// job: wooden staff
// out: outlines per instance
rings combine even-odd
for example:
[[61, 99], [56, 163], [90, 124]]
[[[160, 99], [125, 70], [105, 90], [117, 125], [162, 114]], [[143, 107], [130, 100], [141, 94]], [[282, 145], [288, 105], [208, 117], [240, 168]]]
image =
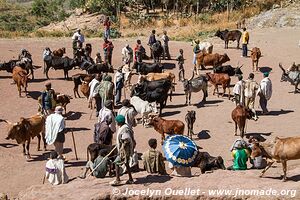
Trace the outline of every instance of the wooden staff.
[[77, 152], [75, 140], [73, 131], [71, 128], [71, 132], [73, 141], [74, 150], [75, 154], [75, 159], [78, 160]]

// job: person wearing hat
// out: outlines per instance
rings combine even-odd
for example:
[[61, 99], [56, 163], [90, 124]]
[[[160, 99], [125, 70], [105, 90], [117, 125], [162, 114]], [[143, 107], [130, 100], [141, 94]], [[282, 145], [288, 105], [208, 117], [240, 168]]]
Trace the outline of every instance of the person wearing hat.
[[63, 116], [62, 117], [63, 110], [64, 110], [62, 106], [57, 106], [54, 113], [49, 115], [46, 119], [45, 128], [45, 136], [46, 142], [49, 146], [50, 145], [54, 144], [55, 150], [57, 153], [59, 158], [63, 158], [62, 154], [63, 152], [63, 144], [65, 141], [65, 134], [66, 130], [65, 126], [65, 120]]
[[238, 81], [235, 85], [233, 89], [234, 97], [236, 105], [240, 105], [244, 106], [244, 84], [245, 84], [243, 80], [243, 76], [242, 75], [238, 75]]
[[133, 155], [135, 146], [134, 134], [132, 129], [125, 123], [125, 117], [122, 115], [117, 115], [115, 119], [118, 127], [119, 127], [117, 133], [116, 140], [116, 144], [118, 152], [118, 156], [114, 162], [116, 167], [116, 178], [113, 182], [109, 183], [114, 186], [118, 186], [121, 182], [120, 177], [120, 169], [122, 165], [125, 165], [126, 170], [128, 174], [129, 179], [127, 180], [126, 184], [131, 184], [134, 182], [132, 177], [131, 170], [129, 166], [130, 158]]
[[118, 115], [123, 115], [125, 118], [125, 123], [131, 128], [136, 126], [137, 125], [136, 120], [135, 118], [138, 113], [137, 112], [133, 105], [132, 105], [128, 99], [124, 99], [122, 102], [122, 106], [118, 111]]
[[123, 47], [121, 54], [122, 52], [122, 60], [124, 65], [127, 65], [125, 64], [129, 65], [130, 68], [130, 65], [133, 61], [133, 51], [131, 47], [130, 48], [129, 44], [126, 44], [124, 48]]
[[185, 78], [184, 79], [185, 75], [185, 72], [183, 64], [184, 64], [183, 49], [180, 49], [179, 52], [179, 54], [176, 59], [178, 62], [179, 70], [178, 79], [179, 81], [183, 81]]
[[109, 116], [112, 120], [111, 124], [109, 124], [109, 126], [111, 130], [113, 133], [116, 132], [116, 124], [114, 118], [115, 120], [115, 116], [113, 112], [113, 101], [111, 100], [106, 100], [103, 108], [99, 111], [98, 122], [99, 123], [100, 123], [106, 120], [107, 117]]
[[54, 112], [53, 111], [56, 105], [55, 98], [55, 92], [51, 87], [51, 82], [46, 82], [45, 85], [45, 90], [43, 90], [41, 95], [38, 99], [39, 105], [39, 110], [42, 114], [46, 116], [47, 116]]
[[114, 47], [113, 43], [111, 41], [110, 42], [106, 36], [104, 39], [103, 47], [104, 57], [104, 62], [110, 65], [111, 67], [112, 63], [112, 55]]
[[153, 52], [152, 48], [153, 44], [155, 44], [157, 41], [155, 35], [156, 31], [154, 30], [152, 30], [150, 37], [149, 35], [148, 45], [150, 48], [150, 59], [154, 58], [153, 57]]
[[251, 109], [254, 114], [255, 112], [255, 117], [257, 120], [256, 112], [254, 108], [255, 100], [256, 95], [259, 88], [259, 87], [258, 83], [254, 80], [254, 74], [252, 73], [250, 73], [248, 78], [245, 82], [244, 94], [245, 96], [245, 106], [250, 109]]
[[233, 163], [234, 164], [226, 169], [230, 170], [246, 170], [247, 168], [247, 163], [249, 156], [250, 158], [250, 153], [247, 147], [243, 144], [243, 140], [238, 140], [236, 141], [235, 141], [233, 150], [232, 151], [232, 157], [234, 158]]
[[72, 40], [76, 40], [76, 35], [77, 37], [77, 38], [82, 45], [85, 41], [84, 35], [82, 33], [81, 35], [81, 30], [79, 27], [74, 34], [73, 33]]
[[272, 95], [272, 83], [269, 77], [269, 72], [264, 72], [263, 74], [263, 78], [260, 84], [258, 91], [258, 95], [260, 98], [259, 102], [262, 109], [262, 114], [267, 114], [269, 112], [267, 108], [267, 103], [270, 99]]
[[163, 43], [163, 59], [166, 60], [166, 57], [169, 61], [171, 58], [169, 51], [169, 47], [168, 42], [169, 44], [169, 38], [167, 34], [167, 31], [163, 31], [163, 35], [161, 39], [162, 39]]
[[117, 70], [117, 71], [114, 76], [114, 80], [115, 96], [115, 104], [116, 106], [120, 104], [121, 104], [120, 100], [121, 102], [122, 89], [124, 86], [124, 74], [122, 72], [122, 67], [119, 67]]

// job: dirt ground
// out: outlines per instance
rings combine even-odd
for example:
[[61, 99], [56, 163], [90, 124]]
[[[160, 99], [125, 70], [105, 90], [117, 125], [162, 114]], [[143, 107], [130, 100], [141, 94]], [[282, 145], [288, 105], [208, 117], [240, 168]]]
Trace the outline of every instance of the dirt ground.
[[[281, 72], [278, 66], [279, 61], [286, 67], [290, 66], [293, 62], [300, 63], [298, 42], [299, 42], [300, 29], [292, 28], [284, 29], [264, 29], [250, 30], [250, 49], [255, 46], [260, 47], [263, 55], [259, 63], [259, 67], [268, 66], [274, 69], [270, 75], [273, 85], [273, 95], [269, 103], [270, 114], [266, 116], [261, 116], [257, 122], [251, 121], [247, 122], [247, 136], [257, 134], [270, 141], [276, 136], [299, 136], [300, 95], [292, 93], [294, 87], [287, 83], [280, 82]], [[88, 199], [108, 195], [113, 191], [109, 184], [110, 178], [99, 180], [92, 178], [85, 180], [74, 180], [66, 185], [54, 187], [47, 184], [41, 185], [47, 156], [47, 152], [36, 151], [37, 139], [33, 140], [30, 151], [34, 159], [26, 160], [22, 153], [22, 148], [13, 141], [5, 140], [8, 126], [4, 123], [0, 123], [0, 176], [2, 180], [0, 184], [0, 192], [6, 193], [11, 198], [18, 196], [23, 199], [53, 199], [57, 198], [70, 199]], [[122, 190], [127, 188], [142, 189], [160, 189], [167, 188], [180, 189], [188, 187], [204, 190], [213, 189], [234, 189], [238, 188], [249, 189], [297, 189], [297, 195], [300, 199], [300, 161], [288, 161], [288, 176], [290, 180], [284, 183], [279, 179], [282, 172], [282, 166], [278, 164], [267, 172], [265, 178], [258, 178], [260, 170], [249, 170], [241, 172], [224, 171], [220, 170], [198, 176], [200, 173], [200, 169], [192, 169], [196, 177], [189, 178], [145, 177], [147, 173], [143, 172], [132, 175], [138, 183], [131, 186], [122, 186]], [[176, 95], [163, 111], [163, 117], [170, 119], [178, 119], [184, 121], [184, 117], [188, 110], [196, 110], [197, 118], [194, 129], [198, 136], [195, 140], [197, 144], [212, 155], [220, 155], [224, 158], [226, 167], [232, 164], [229, 148], [236, 138], [230, 112], [236, 107], [233, 102], [221, 97], [213, 96], [212, 91], [213, 87], [209, 87], [209, 94], [206, 105], [197, 105], [202, 98], [202, 93], [192, 94], [192, 106], [184, 106], [185, 98], [182, 87], [182, 83], [178, 82], [176, 86]], [[71, 135], [69, 132], [66, 136], [65, 151], [68, 159], [67, 172], [71, 179], [82, 174], [86, 159], [86, 148], [93, 140], [93, 126], [96, 121], [95, 116], [89, 121], [90, 112], [85, 98], [73, 99], [67, 107], [67, 126], [73, 128], [76, 141], [79, 160], [75, 160]], [[0, 71], [0, 95], [1, 99], [0, 118], [15, 122], [21, 117], [28, 117], [37, 113], [37, 99], [44, 87], [45, 78], [41, 68], [35, 71], [36, 79], [28, 84], [29, 98], [19, 98], [16, 86], [11, 84], [11, 74], [4, 71]], [[0, 62], [7, 61], [17, 56], [21, 48], [25, 48], [32, 52], [34, 64], [42, 66], [42, 50], [47, 46], [52, 49], [67, 47], [67, 55], [71, 56], [71, 38], [39, 39], [32, 39], [0, 39]], [[241, 58], [241, 51], [234, 48], [225, 50], [223, 41], [217, 38], [213, 38], [214, 52], [227, 53], [232, 60], [227, 63], [235, 66], [239, 63], [244, 65], [242, 69], [246, 79], [251, 70], [251, 63], [250, 58]], [[170, 42], [171, 56], [175, 58], [180, 48], [184, 49], [186, 78], [192, 77], [192, 49], [189, 43], [181, 42]], [[137, 151], [143, 153], [147, 148], [147, 141], [151, 138], [157, 138], [160, 142], [160, 136], [151, 128], [144, 128], [139, 124], [134, 130], [137, 143]], [[63, 71], [50, 70], [49, 74], [55, 91], [73, 96], [73, 83], [62, 79]], [[127, 42], [133, 47], [135, 40], [113, 40], [115, 47], [113, 57], [113, 64], [115, 68], [121, 65], [121, 49]], [[93, 45], [93, 57], [102, 45], [102, 39], [85, 39]], [[262, 78], [262, 73], [255, 73], [255, 79], [259, 82]], [[142, 37], [142, 42], [146, 48], [147, 39]], [[72, 70], [70, 76], [81, 71], [79, 70]], [[236, 77], [232, 77], [232, 85], [237, 81]], [[178, 68], [171, 69], [177, 76]], [[257, 100], [255, 107], [260, 111]], [[173, 59], [167, 63], [177, 63]], [[230, 48], [237, 45], [231, 43]], [[25, 191], [24, 190], [33, 185], [37, 185], [30, 188]], [[50, 145], [48, 151], [54, 148]], [[251, 199], [258, 199], [256, 195]], [[128, 177], [124, 175], [123, 180]], [[278, 196], [274, 198], [283, 199]], [[176, 196], [181, 200], [181, 196]]]

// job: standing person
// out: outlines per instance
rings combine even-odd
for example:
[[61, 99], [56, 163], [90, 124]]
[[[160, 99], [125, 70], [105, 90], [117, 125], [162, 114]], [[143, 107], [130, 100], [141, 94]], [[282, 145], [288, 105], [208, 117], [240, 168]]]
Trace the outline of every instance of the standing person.
[[156, 151], [157, 145], [157, 140], [152, 138], [148, 142], [148, 144], [150, 148], [149, 150], [143, 153], [142, 158], [144, 166], [144, 168], [147, 172], [151, 174], [156, 173], [163, 175], [167, 174], [166, 171], [164, 162], [164, 158], [161, 152], [157, 150]]
[[96, 55], [95, 59], [93, 60], [95, 60], [95, 64], [101, 64], [103, 62], [102, 59], [100, 52], [97, 52]]
[[135, 127], [137, 124], [135, 118], [136, 115], [138, 114], [134, 107], [127, 98], [122, 101], [122, 106], [118, 111], [118, 115], [123, 115], [125, 118], [125, 123], [131, 128]]
[[112, 61], [112, 55], [114, 46], [111, 41], [110, 41], [106, 38], [104, 38], [103, 48], [104, 56], [104, 60], [106, 64], [107, 62], [110, 66], [112, 63], [111, 63]]
[[125, 123], [125, 118], [123, 115], [119, 115], [115, 118], [118, 128], [116, 139], [116, 143], [118, 151], [118, 155], [115, 161], [114, 161], [116, 168], [116, 178], [112, 183], [111, 181], [111, 185], [116, 186], [120, 185], [121, 182], [120, 177], [120, 169], [123, 164], [124, 164], [129, 178], [126, 182], [126, 184], [131, 184], [135, 183], [132, 177], [131, 170], [129, 166], [130, 158], [133, 154], [134, 153], [135, 143], [133, 134], [133, 130]]
[[110, 39], [110, 28], [111, 24], [110, 19], [109, 17], [105, 17], [107, 18], [105, 19], [103, 24], [104, 28], [104, 37]]
[[124, 74], [122, 72], [122, 67], [119, 67], [117, 71], [114, 76], [114, 80], [115, 94], [115, 104], [116, 106], [120, 104], [121, 104], [120, 100], [121, 102], [122, 89], [124, 86]]
[[55, 109], [55, 113], [54, 114], [50, 114], [46, 119], [45, 128], [45, 135], [46, 143], [49, 145], [54, 144], [55, 148], [55, 150], [58, 154], [59, 159], [60, 158], [63, 158], [62, 154], [63, 152], [63, 144], [65, 141], [65, 134], [66, 130], [65, 126], [65, 120], [63, 116], [62, 117], [63, 109], [61, 106], [57, 106]]
[[247, 46], [249, 42], [249, 34], [246, 30], [246, 28], [243, 28], [242, 39], [242, 56], [240, 57], [247, 57], [247, 54], [248, 50]]
[[114, 120], [111, 115], [107, 115], [103, 118], [105, 119], [101, 122], [96, 123], [94, 126], [94, 142], [99, 144], [112, 145], [113, 133], [114, 133], [110, 126]]
[[68, 182], [68, 176], [66, 173], [65, 167], [64, 164], [64, 160], [60, 158], [58, 158], [58, 155], [56, 151], [52, 151], [50, 154], [50, 157], [46, 164], [46, 171], [45, 178], [53, 185], [55, 185], [64, 184]]
[[76, 36], [77, 36], [78, 41], [83, 45], [83, 44], [85, 41], [84, 35], [82, 34], [81, 33], [81, 29], [78, 28], [74, 34], [73, 33], [72, 40], [75, 40]]
[[72, 43], [73, 53], [73, 57], [75, 60], [77, 53], [77, 52], [79, 48], [78, 43], [79, 39], [78, 41], [78, 36], [75, 36]]
[[178, 79], [179, 81], [183, 81], [185, 78], [184, 79], [185, 75], [185, 72], [183, 64], [184, 64], [183, 49], [180, 49], [179, 52], [179, 54], [176, 59], [178, 62], [179, 70]]
[[251, 109], [254, 114], [255, 112], [255, 119], [257, 119], [256, 112], [254, 108], [255, 100], [256, 95], [259, 88], [259, 87], [258, 83], [254, 80], [254, 74], [252, 73], [250, 73], [248, 78], [245, 82], [245, 87], [244, 91], [245, 99], [245, 106], [250, 109]]
[[162, 42], [163, 40], [163, 59], [166, 60], [166, 56], [169, 61], [171, 58], [169, 51], [169, 44], [168, 46], [169, 42], [169, 37], [167, 35], [167, 31], [163, 31]]
[[124, 48], [122, 50], [122, 60], [124, 65], [127, 64], [129, 65], [130, 68], [130, 65], [133, 61], [133, 51], [131, 47], [130, 48], [129, 44], [126, 44]]
[[244, 84], [243, 77], [242, 75], [238, 75], [238, 81], [235, 85], [233, 89], [234, 96], [235, 100], [236, 106], [238, 105], [242, 105], [243, 107], [244, 103]]
[[156, 43], [157, 41], [155, 35], [156, 31], [154, 30], [152, 30], [152, 32], [150, 36], [149, 37], [148, 44], [150, 48], [150, 59], [153, 59], [153, 54], [152, 45]]
[[264, 72], [263, 74], [263, 78], [264, 77], [260, 83], [260, 88], [259, 86], [258, 94], [260, 98], [259, 102], [262, 109], [262, 114], [268, 114], [267, 103], [270, 99], [272, 95], [272, 83], [270, 79], [269, 78], [269, 72]]
[[99, 123], [106, 121], [109, 116], [112, 120], [111, 124], [109, 124], [109, 126], [111, 130], [113, 133], [116, 132], [116, 124], [114, 118], [115, 120], [115, 116], [113, 112], [113, 102], [111, 100], [107, 100], [105, 103], [103, 108], [99, 111], [98, 122]]
[[96, 117], [98, 117], [99, 112], [101, 108], [101, 99], [99, 94], [97, 90], [96, 90], [100, 84], [102, 77], [102, 75], [101, 74], [97, 74], [93, 80], [89, 83], [89, 87], [90, 89], [88, 101], [89, 101], [89, 108], [93, 109], [92, 104], [93, 99], [95, 99], [96, 111]]
[[95, 90], [99, 95], [101, 99], [101, 107], [103, 107], [105, 102], [108, 100], [109, 100], [113, 101], [114, 93], [114, 84], [112, 82], [112, 77], [109, 75], [107, 75], [103, 78], [102, 76], [102, 81], [97, 87]]
[[249, 156], [250, 158], [250, 153], [247, 148], [245, 148], [242, 142], [242, 141], [239, 140], [234, 143], [235, 147], [233, 151], [232, 149], [232, 157], [234, 158], [233, 163], [234, 164], [226, 169], [228, 170], [246, 170], [247, 168], [247, 163]]
[[55, 97], [56, 99], [55, 92], [51, 86], [52, 86], [51, 82], [46, 82], [45, 86], [45, 90], [44, 90], [39, 98], [39, 102], [42, 114], [46, 116], [47, 116], [53, 113], [54, 107], [55, 109], [56, 104]]
[[[196, 58], [198, 53], [200, 53], [201, 49], [200, 51], [200, 46], [199, 45], [200, 41], [198, 39], [194, 41], [196, 42], [195, 43], [193, 49], [194, 56], [193, 59], [194, 69], [197, 73], [196, 63], [197, 65], [197, 59]], [[202, 65], [201, 64], [202, 69], [204, 69]]]

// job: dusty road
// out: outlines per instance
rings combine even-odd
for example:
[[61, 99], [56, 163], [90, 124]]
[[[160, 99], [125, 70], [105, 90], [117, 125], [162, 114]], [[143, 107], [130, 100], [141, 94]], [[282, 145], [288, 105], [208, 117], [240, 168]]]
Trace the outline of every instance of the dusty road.
[[[300, 49], [298, 45], [300, 29], [288, 29], [272, 29], [250, 30], [250, 41], [249, 48], [260, 47], [263, 55], [258, 66], [268, 66], [274, 69], [270, 75], [273, 84], [273, 95], [269, 103], [270, 114], [266, 116], [261, 116], [257, 122], [251, 121], [247, 123], [247, 135], [258, 134], [269, 141], [276, 136], [299, 136], [300, 95], [291, 93], [294, 87], [289, 84], [280, 82], [281, 72], [277, 65], [281, 61], [285, 67], [290, 66], [293, 62], [300, 63]], [[163, 112], [166, 119], [178, 119], [183, 120], [187, 110], [196, 110], [197, 118], [194, 130], [199, 134], [196, 143], [212, 155], [220, 155], [224, 158], [226, 167], [231, 165], [229, 148], [235, 139], [234, 132], [234, 125], [231, 119], [231, 112], [235, 105], [226, 98], [212, 96], [212, 87], [210, 87], [207, 102], [203, 107], [197, 104], [202, 98], [202, 93], [192, 94], [192, 106], [184, 106], [185, 99], [182, 88], [182, 83], [178, 82], [176, 88], [176, 95]], [[32, 160], [27, 161], [22, 154], [22, 148], [13, 141], [6, 141], [7, 127], [6, 123], [0, 123], [0, 175], [1, 179], [0, 186], [0, 192], [6, 193], [11, 197], [17, 196], [19, 192], [33, 185], [41, 184], [43, 176], [47, 153], [36, 151], [37, 138], [33, 140], [31, 147]], [[174, 178], [166, 183], [154, 184], [148, 187], [170, 187], [179, 188], [183, 185], [197, 187], [198, 184], [207, 189], [227, 187], [252, 188], [260, 188], [273, 186], [280, 189], [298, 189], [300, 194], [300, 161], [290, 161], [288, 165], [288, 175], [292, 179], [284, 184], [278, 178], [282, 173], [281, 165], [271, 169], [265, 175], [269, 178], [258, 179], [259, 171], [255, 170], [250, 170], [243, 172], [218, 171], [211, 174], [207, 174], [189, 179]], [[96, 117], [89, 121], [90, 111], [87, 107], [86, 99], [80, 99], [73, 99], [67, 107], [67, 127], [73, 127], [80, 160], [76, 162], [72, 148], [71, 134], [67, 134], [65, 146], [66, 156], [69, 160], [67, 171], [71, 178], [81, 175], [86, 158], [86, 146], [92, 142], [93, 126], [96, 121]], [[29, 98], [19, 98], [15, 84], [11, 85], [11, 75], [4, 71], [0, 71], [0, 94], [1, 100], [0, 119], [6, 119], [15, 122], [21, 117], [29, 117], [37, 112], [37, 99], [44, 86], [45, 78], [41, 68], [35, 71], [36, 80], [29, 83]], [[17, 56], [21, 48], [26, 48], [32, 53], [34, 65], [42, 65], [42, 51], [47, 45], [52, 49], [67, 47], [67, 55], [71, 56], [71, 39], [67, 38], [55, 39], [22, 39], [14, 40], [0, 39], [0, 62], [7, 61]], [[214, 52], [227, 53], [231, 59], [229, 64], [236, 66], [238, 62], [245, 65], [242, 69], [246, 79], [251, 69], [251, 63], [250, 58], [241, 58], [241, 51], [233, 48], [225, 50], [223, 41], [213, 37]], [[180, 48], [184, 49], [186, 77], [191, 77], [192, 67], [192, 49], [189, 43], [181, 42], [170, 42], [171, 55], [174, 59]], [[71, 81], [62, 80], [63, 71], [50, 70], [49, 76], [52, 80], [53, 88], [58, 92], [73, 95], [73, 85]], [[160, 139], [159, 135], [151, 128], [146, 129], [139, 125], [134, 129], [137, 142], [138, 153], [147, 150], [147, 142], [150, 137]], [[128, 42], [132, 47], [136, 41], [131, 39], [127, 41], [121, 40], [112, 40], [115, 46], [113, 60], [114, 67], [121, 66], [121, 48]], [[72, 190], [80, 181], [76, 180], [65, 186], [59, 186], [57, 190], [47, 184], [36, 188], [43, 188], [44, 192], [57, 191], [57, 194], [69, 194], [71, 200]], [[102, 180], [93, 180], [88, 183], [82, 180], [82, 184], [91, 185], [90, 189], [95, 193], [111, 191], [108, 185], [109, 178]], [[101, 39], [87, 39], [93, 46], [93, 57], [103, 44]], [[262, 78], [262, 73], [255, 73], [255, 79], [259, 82]], [[28, 190], [28, 197], [32, 198], [37, 190]], [[133, 176], [140, 179], [145, 173], [140, 173]], [[147, 39], [142, 38], [142, 42], [146, 48]], [[70, 75], [80, 72], [80, 70], [70, 71]], [[193, 173], [199, 173], [200, 169], [193, 169]], [[146, 186], [142, 184], [133, 186], [141, 188]], [[177, 77], [178, 67], [173, 70]], [[238, 80], [234, 77], [232, 81], [232, 85]], [[237, 45], [231, 43], [230, 48]], [[260, 110], [256, 101], [256, 109]], [[53, 150], [53, 145], [47, 148]], [[173, 59], [170, 63], [177, 63]], [[83, 188], [77, 190], [82, 192]]]

